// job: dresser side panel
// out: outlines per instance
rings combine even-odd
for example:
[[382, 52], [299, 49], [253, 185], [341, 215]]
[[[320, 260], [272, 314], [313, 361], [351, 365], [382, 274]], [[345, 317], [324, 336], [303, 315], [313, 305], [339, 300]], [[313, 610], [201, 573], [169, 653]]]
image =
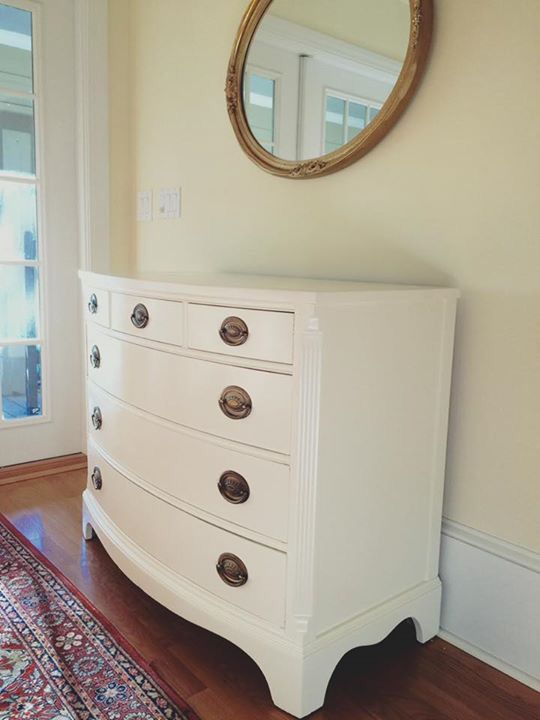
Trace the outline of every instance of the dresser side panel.
[[455, 301], [448, 298], [435, 298], [418, 301], [375, 301], [342, 308], [321, 307], [317, 311], [323, 336], [323, 350], [316, 536], [315, 632], [322, 633], [436, 576], [440, 528]]

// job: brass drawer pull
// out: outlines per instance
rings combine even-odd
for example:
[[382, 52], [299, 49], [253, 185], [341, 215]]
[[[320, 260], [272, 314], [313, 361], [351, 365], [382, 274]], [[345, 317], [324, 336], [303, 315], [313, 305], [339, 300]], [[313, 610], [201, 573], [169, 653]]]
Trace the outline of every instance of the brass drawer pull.
[[96, 369], [100, 367], [101, 362], [100, 353], [98, 346], [94, 345], [91, 350], [90, 357], [90, 363], [92, 367]]
[[226, 318], [223, 322], [219, 331], [219, 335], [226, 344], [230, 346], [239, 346], [243, 344], [247, 341], [249, 334], [248, 325], [239, 317], [232, 316]]
[[139, 303], [135, 306], [131, 315], [131, 321], [134, 326], [139, 329], [143, 329], [148, 325], [149, 319], [149, 314], [147, 309], [144, 304]]
[[103, 485], [102, 475], [100, 469], [96, 466], [93, 471], [91, 475], [91, 479], [93, 487], [97, 491], [101, 490]]
[[94, 315], [97, 313], [98, 309], [98, 300], [96, 295], [92, 294], [90, 297], [88, 304], [88, 309], [89, 313]]
[[243, 476], [236, 472], [232, 471], [226, 471], [221, 476], [218, 483], [218, 488], [220, 493], [225, 500], [232, 504], [243, 504], [249, 499], [250, 493], [250, 489], [249, 485]]
[[100, 408], [96, 406], [93, 410], [91, 417], [92, 424], [95, 430], [100, 430], [102, 426], [102, 414]]
[[224, 553], [219, 558], [216, 567], [218, 573], [223, 582], [232, 587], [240, 587], [246, 584], [248, 580], [248, 572], [246, 567], [242, 560], [233, 554], [229, 553]]
[[252, 410], [252, 400], [248, 393], [242, 388], [238, 386], [228, 386], [223, 391], [219, 400], [219, 405], [223, 413], [228, 417], [232, 419], [243, 419], [248, 417]]

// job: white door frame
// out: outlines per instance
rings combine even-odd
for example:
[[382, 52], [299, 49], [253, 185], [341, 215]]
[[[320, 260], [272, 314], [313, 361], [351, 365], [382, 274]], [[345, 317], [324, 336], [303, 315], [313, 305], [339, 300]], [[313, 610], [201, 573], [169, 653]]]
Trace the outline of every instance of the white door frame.
[[[42, 95], [41, 113], [37, 123], [36, 150], [38, 156], [43, 147], [40, 131], [58, 148], [64, 136], [72, 154], [66, 155], [60, 167], [51, 166], [48, 155], [45, 159], [45, 176], [55, 177], [56, 193], [43, 199], [38, 207], [40, 213], [41, 247], [49, 246], [47, 235], [49, 219], [54, 217], [54, 241], [39, 261], [46, 263], [40, 276], [42, 329], [45, 334], [48, 350], [44, 355], [43, 376], [45, 384], [43, 396], [43, 417], [3, 428], [0, 437], [0, 465], [22, 462], [85, 449], [84, 383], [77, 381], [81, 394], [79, 402], [74, 405], [68, 398], [75, 388], [75, 378], [83, 376], [83, 342], [80, 353], [81, 364], [79, 373], [73, 372], [73, 345], [64, 353], [59, 339], [62, 333], [78, 346], [83, 322], [77, 322], [74, 313], [80, 305], [76, 272], [77, 267], [105, 272], [109, 271], [108, 50], [108, 0], [65, 0], [72, 4], [73, 14], [71, 21], [64, 16], [60, 32], [73, 34], [67, 42], [75, 56], [75, 71], [58, 112], [66, 112], [64, 128], [63, 117], [52, 118], [53, 102], [49, 97], [47, 87], [49, 83], [56, 85], [50, 64], [43, 83], [38, 82]], [[61, 299], [55, 296], [53, 311], [48, 293], [43, 293], [44, 283], [51, 283], [55, 274], [69, 289], [68, 304], [63, 308]], [[66, 191], [66, 223], [62, 224], [62, 182], [57, 181], [64, 169], [73, 172], [77, 186], [71, 194]], [[60, 244], [70, 237], [77, 243], [71, 247], [69, 264], [71, 275], [65, 275], [67, 267], [56, 266]], [[48, 0], [35, 0], [27, 6], [45, 21], [56, 5]], [[69, 432], [62, 431], [56, 421], [77, 406], [77, 422], [72, 422]], [[43, 58], [40, 49], [40, 38], [36, 36], [36, 70], [40, 72]], [[24, 438], [22, 446], [15, 445], [15, 433]], [[53, 333], [55, 340], [54, 358], [49, 347]], [[46, 180], [41, 169], [39, 180], [42, 190]], [[15, 0], [14, 5], [25, 6], [27, 0]], [[55, 50], [53, 62], [58, 64], [58, 54]], [[53, 52], [47, 35], [48, 52]], [[68, 111], [70, 91], [72, 104]], [[52, 412], [49, 394], [54, 405]]]
[[109, 169], [108, 32], [108, 0], [75, 0], [76, 19], [75, 34], [77, 61], [76, 73], [78, 124], [79, 223], [80, 227], [80, 269], [107, 273], [110, 269], [109, 202]]
[[[106, 24], [107, 6], [98, 0], [89, 0], [85, 5], [76, 0], [32, 0], [36, 20], [40, 15], [41, 53], [36, 35], [37, 70], [43, 81], [37, 85], [41, 98], [37, 130], [43, 137], [36, 136], [36, 152], [45, 151], [45, 164], [39, 162], [38, 177], [42, 190], [39, 208], [42, 248], [41, 261], [46, 263], [41, 276], [41, 287], [47, 284], [45, 303], [41, 306], [47, 349], [44, 365], [43, 421], [37, 418], [2, 428], [0, 435], [0, 464], [5, 465], [80, 451], [83, 444], [84, 427], [82, 370], [81, 331], [77, 270], [81, 263], [104, 267], [108, 254], [107, 210], [108, 184], [102, 179], [107, 177], [107, 96], [106, 75], [101, 79], [96, 71], [96, 59], [107, 56]], [[85, 107], [87, 133], [78, 132], [83, 116], [79, 107]], [[105, 29], [90, 41], [100, 17]], [[80, 217], [90, 217], [89, 228], [81, 226]], [[13, 0], [14, 6], [28, 4], [26, 0]], [[95, 135], [103, 132], [98, 146]], [[77, 55], [77, 73], [72, 67]], [[78, 177], [85, 178], [77, 188]], [[46, 183], [48, 190], [44, 197], [43, 188]], [[80, 156], [87, 159], [82, 165]], [[80, 39], [87, 38], [86, 46]]]
[[[80, 269], [106, 273], [110, 271], [109, 200], [110, 179], [109, 174], [109, 104], [108, 59], [109, 55], [108, 40], [108, 0], [75, 0], [75, 26], [78, 150], [79, 237], [80, 241], [79, 259]], [[81, 450], [86, 453], [86, 422], [82, 422]], [[85, 341], [80, 349], [84, 376], [86, 372]], [[87, 405], [84, 386], [82, 407], [86, 417]]]

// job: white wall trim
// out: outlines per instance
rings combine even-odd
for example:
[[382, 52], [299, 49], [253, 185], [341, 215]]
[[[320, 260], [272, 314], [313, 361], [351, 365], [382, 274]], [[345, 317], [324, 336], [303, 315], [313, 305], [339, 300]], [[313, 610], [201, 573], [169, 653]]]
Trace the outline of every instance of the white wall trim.
[[259, 27], [256, 37], [257, 41], [281, 48], [298, 55], [307, 54], [319, 61], [387, 83], [393, 86], [402, 69], [402, 63], [391, 58], [378, 54], [295, 23], [274, 16], [265, 16], [264, 24]]
[[540, 635], [540, 615], [537, 610], [540, 596], [540, 554], [450, 520], [444, 520], [442, 529], [441, 562], [440, 572], [443, 584], [443, 599], [440, 637], [510, 676], [536, 689], [540, 689], [540, 653], [538, 642]]
[[76, 0], [76, 69], [78, 134], [80, 245], [80, 267], [84, 269], [107, 272], [110, 268], [109, 211], [109, 128], [108, 79], [108, 0]]
[[534, 572], [540, 573], [540, 554], [496, 537], [487, 533], [471, 528], [463, 524], [444, 518], [442, 526], [442, 533], [445, 535], [482, 550], [503, 559], [521, 566]]
[[438, 634], [441, 639], [458, 648], [496, 669], [526, 685], [536, 690], [540, 691], [540, 683], [537, 679], [506, 662], [482, 650], [478, 647], [447, 631], [441, 630]]

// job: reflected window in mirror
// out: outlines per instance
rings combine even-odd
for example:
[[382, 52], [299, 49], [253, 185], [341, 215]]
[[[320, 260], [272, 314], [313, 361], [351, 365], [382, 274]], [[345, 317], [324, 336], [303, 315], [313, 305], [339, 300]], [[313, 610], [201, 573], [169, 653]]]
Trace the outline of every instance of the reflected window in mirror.
[[364, 99], [338, 94], [332, 91], [326, 91], [325, 103], [324, 136], [321, 152], [325, 154], [330, 153], [342, 147], [355, 138], [377, 115], [382, 105], [368, 99]]
[[277, 119], [276, 111], [278, 78], [265, 71], [247, 68], [244, 79], [244, 101], [247, 117], [252, 133], [261, 146], [271, 154], [276, 155]]

